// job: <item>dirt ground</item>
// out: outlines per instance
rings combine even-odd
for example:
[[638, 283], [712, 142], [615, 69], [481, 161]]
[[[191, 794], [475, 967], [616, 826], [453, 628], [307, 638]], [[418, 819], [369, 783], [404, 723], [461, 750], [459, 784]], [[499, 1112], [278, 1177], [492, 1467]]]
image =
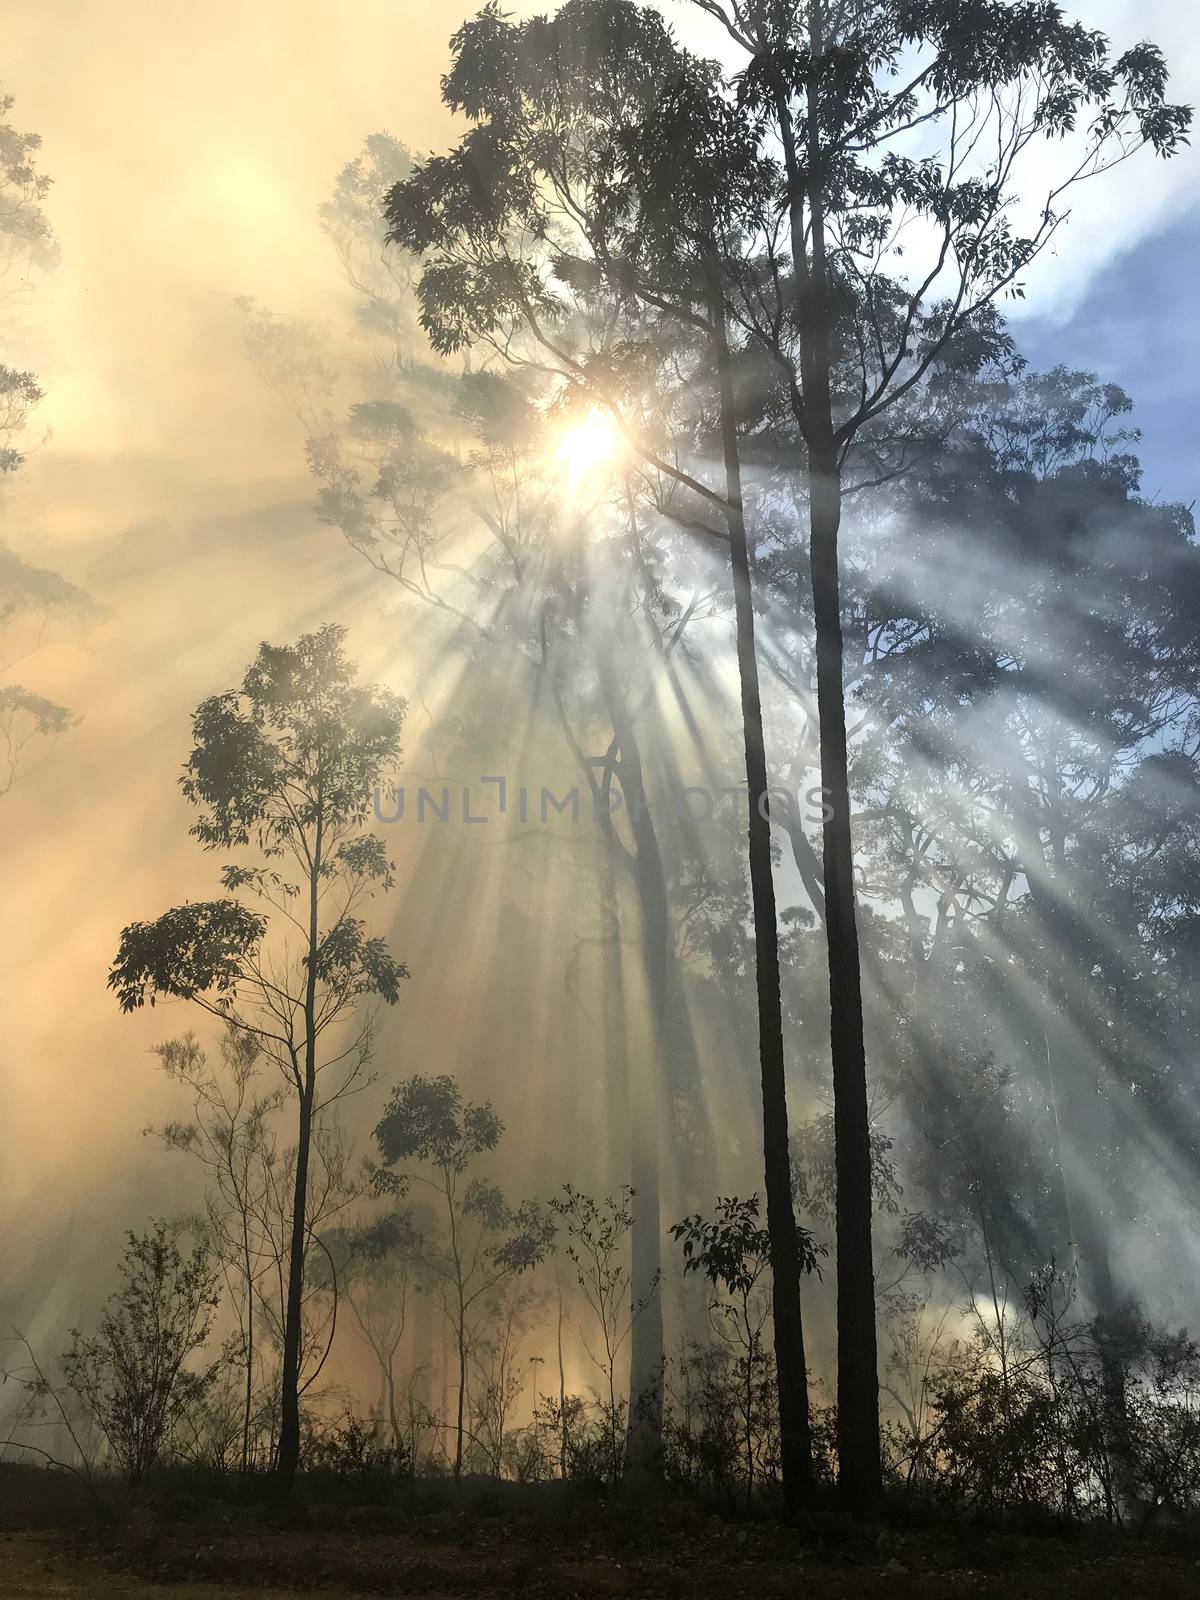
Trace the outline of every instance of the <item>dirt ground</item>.
[[552, 1526], [521, 1516], [438, 1511], [412, 1516], [399, 1528], [394, 1513], [310, 1507], [291, 1512], [295, 1526], [245, 1525], [238, 1515], [225, 1522], [156, 1513], [136, 1515], [121, 1526], [0, 1532], [0, 1600], [282, 1600], [301, 1595], [333, 1600], [382, 1595], [438, 1600], [467, 1596], [485, 1600], [527, 1595], [534, 1600], [597, 1600], [607, 1596], [646, 1600], [768, 1600], [807, 1596], [814, 1600], [948, 1600], [969, 1595], [1012, 1599], [1123, 1600], [1127, 1597], [1200, 1597], [1200, 1561], [1189, 1555], [1133, 1550], [1112, 1551], [1002, 1535], [948, 1544], [939, 1537], [889, 1532], [849, 1549], [781, 1531], [636, 1515], [622, 1531], [618, 1523]]

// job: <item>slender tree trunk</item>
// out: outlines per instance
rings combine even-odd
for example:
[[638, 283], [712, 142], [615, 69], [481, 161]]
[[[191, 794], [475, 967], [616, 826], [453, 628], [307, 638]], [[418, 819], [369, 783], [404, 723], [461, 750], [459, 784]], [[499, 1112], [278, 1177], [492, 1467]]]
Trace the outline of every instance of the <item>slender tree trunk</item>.
[[391, 1430], [393, 1448], [398, 1452], [402, 1443], [402, 1432], [399, 1419], [395, 1371], [395, 1360], [396, 1352], [394, 1348], [389, 1353], [385, 1375], [386, 1400], [388, 1417]]
[[250, 1439], [253, 1403], [254, 1337], [254, 1290], [245, 1203], [243, 1199], [242, 1207], [243, 1265], [246, 1288], [246, 1379], [244, 1401], [242, 1451], [242, 1472], [248, 1472], [250, 1467]]
[[836, 453], [830, 439], [822, 450], [810, 449], [810, 550], [816, 643], [818, 711], [824, 808], [823, 867], [829, 982], [836, 1186], [838, 1402], [837, 1431], [840, 1487], [851, 1502], [869, 1505], [881, 1491], [881, 1473], [873, 1261], [870, 1136], [859, 951], [854, 888], [838, 562], [840, 483]]
[[565, 1367], [563, 1343], [563, 1330], [564, 1312], [561, 1274], [556, 1272], [557, 1311], [556, 1335], [560, 1401], [559, 1422], [559, 1453], [560, 1479], [565, 1482], [568, 1476], [569, 1456], [569, 1446], [566, 1401]]
[[277, 1474], [286, 1482], [292, 1481], [298, 1465], [300, 1441], [299, 1403], [299, 1378], [302, 1306], [305, 1265], [307, 1191], [315, 1086], [309, 1080], [300, 1100], [299, 1123], [289, 1256], [289, 1270], [284, 1335], [281, 1382], [281, 1420], [276, 1465]]
[[838, 1400], [837, 1433], [840, 1489], [851, 1504], [870, 1507], [882, 1492], [873, 1261], [870, 1138], [849, 795], [838, 546], [841, 511], [841, 465], [832, 406], [831, 287], [824, 229], [825, 158], [817, 115], [825, 49], [821, 5], [809, 5], [810, 59], [806, 117], [798, 140], [785, 83], [775, 85], [776, 108], [790, 192], [789, 215], [799, 318], [803, 430], [808, 456], [811, 579], [816, 647], [818, 719], [824, 814], [822, 871], [829, 978], [836, 1187]]
[[[658, 1457], [661, 1425], [658, 1405], [651, 1399], [648, 1417], [639, 1414], [645, 1407], [644, 1395], [653, 1393], [660, 1382], [663, 1347], [661, 1311], [655, 1316], [658, 1294], [651, 1288], [660, 1269], [657, 1116], [649, 1101], [657, 1097], [658, 1085], [630, 1048], [624, 1017], [625, 986], [620, 942], [620, 913], [614, 869], [613, 845], [610, 840], [602, 867], [604, 907], [611, 937], [605, 949], [604, 1032], [607, 1070], [619, 1088], [615, 1107], [620, 1136], [628, 1138], [629, 1180], [635, 1191], [631, 1237], [631, 1286], [635, 1301], [652, 1295], [654, 1301], [634, 1322], [630, 1338], [629, 1409], [627, 1451], [631, 1464], [651, 1465]], [[646, 892], [639, 884], [639, 902]]]
[[767, 1222], [771, 1250], [773, 1325], [778, 1385], [782, 1473], [785, 1496], [793, 1505], [812, 1485], [812, 1460], [806, 1366], [801, 1309], [800, 1256], [792, 1190], [775, 890], [772, 869], [768, 779], [756, 650], [752, 591], [742, 493], [731, 363], [723, 311], [715, 314], [715, 337], [735, 611], [736, 636], [748, 795], [748, 850], [754, 929]]
[[445, 1435], [452, 1431], [450, 1398], [451, 1386], [450, 1345], [448, 1331], [451, 1320], [448, 1315], [443, 1319], [439, 1371], [439, 1376], [441, 1381], [440, 1414], [443, 1423], [438, 1433], [439, 1445], [446, 1457], [447, 1464], [452, 1465], [451, 1457], [445, 1446]]
[[633, 1054], [629, 1047], [624, 971], [621, 944], [621, 913], [616, 878], [615, 845], [609, 824], [602, 822], [601, 858], [598, 869], [600, 884], [599, 904], [601, 936], [603, 941], [601, 1004], [601, 1036], [607, 1082], [606, 1105], [606, 1192], [616, 1192], [628, 1179], [630, 1164], [629, 1136], [631, 1125]]
[[[317, 957], [319, 946], [319, 899], [323, 861], [323, 823], [318, 815], [309, 872], [308, 941], [304, 1015], [305, 1028], [303, 1077], [299, 1087], [299, 1119], [289, 1255], [289, 1269], [282, 1358], [280, 1434], [275, 1468], [279, 1477], [290, 1484], [300, 1461], [299, 1382], [302, 1314], [307, 1234], [307, 1188], [316, 1093], [317, 1016], [316, 1011]], [[318, 813], [324, 800], [318, 791]]]
[[[811, 111], [807, 122], [812, 270], [801, 321], [804, 400], [808, 418], [810, 553], [816, 651], [818, 716], [824, 810], [823, 865], [829, 979], [835, 1146], [836, 1206], [839, 1489], [850, 1503], [870, 1507], [882, 1493], [872, 1229], [871, 1154], [859, 945], [856, 919], [845, 706], [838, 538], [841, 518], [841, 464], [834, 430], [831, 379], [831, 290], [824, 235], [824, 179], [817, 119]], [[813, 72], [809, 87], [809, 107], [816, 103], [824, 44], [820, 4], [809, 8]]]
[[668, 905], [664, 867], [644, 785], [640, 749], [624, 697], [609, 658], [601, 651], [597, 657], [597, 669], [608, 715], [619, 750], [619, 780], [634, 839], [634, 876], [641, 920], [641, 949], [651, 1014], [654, 1070], [632, 1073], [632, 1184], [635, 1190], [631, 1251], [632, 1295], [637, 1311], [630, 1335], [629, 1423], [626, 1453], [628, 1465], [655, 1472], [661, 1468], [662, 1420], [663, 1317], [658, 1282], [661, 1269], [661, 1230], [659, 1180], [660, 1064], [665, 1060], [670, 998]]
[[454, 1269], [454, 1289], [458, 1312], [454, 1320], [458, 1373], [453, 1474], [457, 1481], [461, 1476], [463, 1456], [466, 1389], [467, 1385], [467, 1346], [465, 1320], [466, 1309], [463, 1256], [459, 1244], [457, 1216], [455, 1206], [455, 1180], [452, 1169], [448, 1166], [442, 1170], [451, 1251]]
[[458, 1388], [456, 1418], [456, 1447], [453, 1473], [456, 1480], [461, 1478], [464, 1446], [465, 1406], [466, 1386], [467, 1382], [465, 1337], [462, 1318], [464, 1314], [460, 1307], [460, 1317], [457, 1348], [458, 1360]]

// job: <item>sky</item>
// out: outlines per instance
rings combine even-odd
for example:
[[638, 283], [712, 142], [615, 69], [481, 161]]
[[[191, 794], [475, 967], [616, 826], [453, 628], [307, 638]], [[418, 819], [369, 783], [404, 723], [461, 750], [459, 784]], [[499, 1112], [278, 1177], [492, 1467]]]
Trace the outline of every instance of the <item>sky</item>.
[[[234, 294], [255, 294], [276, 307], [337, 321], [329, 252], [313, 220], [334, 174], [370, 131], [386, 128], [419, 150], [445, 143], [452, 126], [436, 95], [450, 32], [471, 7], [377, 0], [191, 4], [129, 0], [104, 8], [79, 0], [10, 0], [2, 74], [19, 101], [18, 123], [44, 135], [44, 168], [56, 180], [49, 209], [64, 250], [58, 281], [37, 307], [28, 356], [53, 396], [40, 418], [53, 432], [54, 495], [45, 497], [46, 470], [26, 474], [16, 520], [38, 519], [37, 536], [49, 545], [120, 536], [132, 499], [154, 516], [244, 504], [294, 467], [286, 421], [246, 383]], [[1128, 385], [1156, 422], [1165, 409], [1165, 391], [1185, 411], [1193, 321], [1186, 275], [1197, 194], [1197, 157], [1191, 151], [1170, 164], [1144, 158], [1081, 191], [1061, 241], [1030, 277], [1022, 324], [1036, 359], [1058, 357], [1056, 339]], [[1125, 42], [1149, 34], [1167, 50], [1179, 94], [1200, 94], [1200, 44], [1179, 0], [1087, 0], [1077, 14]], [[1185, 436], [1149, 445], [1167, 492], [1186, 493]], [[664, 7], [696, 44], [717, 43], [677, 0]]]
[[[0, 957], [7, 1018], [0, 1040], [0, 1124], [10, 1131], [0, 1183], [0, 1208], [20, 1219], [37, 1199], [66, 1251], [91, 1249], [88, 1174], [120, 1168], [110, 1212], [125, 1215], [151, 1190], [157, 1169], [145, 1143], [130, 1134], [161, 1109], [146, 1054], [158, 1023], [121, 1019], [103, 985], [121, 922], [203, 889], [212, 867], [188, 845], [184, 806], [172, 787], [196, 701], [237, 678], [260, 640], [332, 619], [348, 621], [368, 665], [376, 661], [381, 602], [315, 523], [294, 421], [249, 370], [235, 295], [341, 329], [350, 303], [315, 216], [339, 169], [369, 134], [385, 128], [420, 151], [447, 143], [454, 128], [437, 95], [452, 30], [471, 7], [397, 0], [118, 0], [6, 0], [0, 80], [16, 97], [15, 124], [43, 135], [42, 167], [55, 181], [46, 206], [63, 250], [57, 277], [24, 311], [12, 358], [36, 369], [46, 389], [28, 465], [0, 504], [1, 535], [28, 560], [56, 568], [96, 597], [107, 614], [83, 636], [52, 639], [37, 657], [37, 687], [81, 714], [80, 727], [5, 803], [7, 877]], [[1199, 326], [1192, 283], [1200, 236], [1196, 156], [1189, 152], [1168, 167], [1145, 158], [1093, 186], [1051, 257], [1031, 275], [1017, 333], [1035, 364], [1091, 365], [1135, 395], [1149, 495], [1190, 500], [1195, 493]], [[1166, 49], [1180, 97], [1200, 100], [1200, 41], [1181, 0], [1087, 4], [1076, 13], [1128, 42], [1148, 33]], [[455, 1006], [453, 985], [441, 984], [423, 1005]], [[706, 39], [675, 3], [690, 38]]]
[[1196, 264], [1200, 250], [1200, 211], [1180, 205], [1178, 212], [1084, 280], [1077, 299], [1065, 315], [1033, 314], [1022, 320], [1019, 338], [1030, 360], [1041, 367], [1059, 363], [1095, 371], [1105, 380], [1120, 384], [1135, 402], [1133, 420], [1143, 434], [1138, 450], [1144, 469], [1142, 492], [1149, 499], [1190, 504], [1200, 496], [1200, 323], [1195, 294]]

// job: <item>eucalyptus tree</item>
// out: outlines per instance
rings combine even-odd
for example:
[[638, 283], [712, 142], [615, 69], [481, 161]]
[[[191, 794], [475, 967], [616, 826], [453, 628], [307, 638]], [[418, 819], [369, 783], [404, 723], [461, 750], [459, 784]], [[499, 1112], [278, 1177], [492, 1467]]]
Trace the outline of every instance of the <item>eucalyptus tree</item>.
[[[235, 1366], [243, 1369], [239, 1401], [241, 1466], [244, 1472], [274, 1459], [281, 1408], [280, 1367], [286, 1332], [290, 1245], [298, 1150], [286, 1137], [289, 1092], [255, 1036], [230, 1025], [220, 1040], [220, 1065], [215, 1065], [193, 1032], [154, 1047], [165, 1074], [191, 1096], [190, 1113], [152, 1130], [167, 1149], [196, 1161], [205, 1177], [205, 1205], [196, 1225], [221, 1271], [225, 1303], [235, 1319], [236, 1335], [227, 1342], [227, 1376], [232, 1383]], [[315, 1118], [306, 1181], [306, 1232], [319, 1251], [315, 1265], [307, 1260], [300, 1313], [299, 1395], [303, 1396], [318, 1380], [332, 1347], [343, 1286], [330, 1244], [337, 1220], [358, 1196], [359, 1186], [352, 1166], [350, 1140], [339, 1122]]]
[[334, 1232], [326, 1238], [329, 1286], [348, 1307], [359, 1332], [378, 1365], [380, 1380], [379, 1414], [390, 1430], [392, 1448], [399, 1452], [412, 1447], [410, 1429], [402, 1419], [396, 1362], [408, 1327], [411, 1290], [426, 1288], [419, 1258], [420, 1232], [410, 1213], [399, 1209]]
[[[58, 260], [58, 247], [43, 204], [52, 182], [49, 177], [37, 169], [41, 136], [16, 129], [8, 119], [15, 102], [11, 94], [0, 94], [0, 312], [7, 312]], [[32, 413], [45, 396], [34, 373], [10, 364], [0, 350], [0, 476], [16, 471], [25, 461], [20, 439]], [[0, 326], [0, 336], [7, 347], [10, 329]], [[0, 590], [0, 614], [7, 608]]]
[[[614, 1122], [626, 1122], [631, 1146], [629, 1177], [641, 1196], [634, 1228], [635, 1278], [647, 1303], [632, 1340], [630, 1453], [650, 1460], [658, 1456], [657, 1392], [663, 1359], [662, 1309], [654, 1292], [662, 1259], [659, 1205], [662, 1105], [682, 1159], [700, 1160], [711, 1139], [699, 1090], [699, 1064], [669, 912], [677, 882], [688, 869], [648, 798], [657, 771], [671, 763], [658, 702], [688, 632], [714, 612], [709, 586], [673, 569], [636, 485], [618, 468], [581, 483], [567, 496], [557, 447], [574, 418], [549, 393], [544, 374], [488, 369], [455, 373], [414, 348], [416, 257], [384, 245], [384, 222], [371, 206], [409, 162], [403, 147], [380, 135], [342, 173], [321, 218], [356, 293], [355, 324], [370, 354], [357, 378], [367, 398], [350, 405], [340, 426], [328, 412], [331, 373], [294, 323], [248, 307], [247, 341], [264, 378], [287, 399], [310, 433], [306, 454], [319, 485], [316, 513], [405, 598], [438, 613], [461, 653], [517, 663], [577, 768], [601, 834], [596, 933], [578, 942], [603, 949], [605, 1049]], [[626, 882], [634, 889], [641, 976], [650, 1000], [652, 1070], [645, 1070], [616, 1010], [624, 991], [622, 898]]]
[[[889, 440], [889, 416], [919, 400], [947, 347], [968, 332], [988, 335], [987, 311], [1005, 292], [1021, 292], [1023, 275], [1060, 229], [1073, 187], [1147, 146], [1169, 156], [1185, 137], [1191, 113], [1166, 101], [1166, 69], [1157, 48], [1144, 43], [1113, 58], [1106, 37], [1033, 0], [981, 0], [969, 7], [933, 2], [778, 5], [774, 0], [695, 0], [743, 54], [735, 73], [739, 106], [778, 165], [771, 205], [761, 214], [756, 258], [730, 264], [730, 313], [783, 374], [806, 470], [822, 780], [826, 795], [823, 858], [838, 1174], [839, 1462], [850, 1495], [869, 1499], [879, 1491], [879, 1461], [870, 1223], [870, 1150], [849, 796], [838, 548], [843, 496], [857, 443], [869, 440], [890, 471], [903, 472], [922, 431], [909, 422]], [[914, 222], [927, 231], [928, 253], [904, 254]], [[1049, 178], [1032, 169], [1036, 154], [1050, 158]]]
[[[812, 1477], [797, 1241], [789, 1172], [785, 1071], [767, 775], [732, 354], [722, 284], [722, 244], [761, 185], [754, 144], [721, 98], [714, 69], [677, 49], [659, 15], [632, 6], [585, 1], [564, 6], [556, 16], [512, 25], [492, 5], [458, 33], [442, 97], [476, 124], [450, 155], [429, 160], [390, 194], [388, 206], [391, 242], [426, 257], [418, 291], [433, 348], [448, 353], [479, 344], [504, 361], [551, 369], [565, 385], [613, 410], [656, 516], [729, 547], [748, 803], [747, 843], [753, 917], [768, 1223], [774, 1246], [774, 1316], [785, 1484], [793, 1494]], [[716, 488], [683, 456], [691, 437], [719, 458]]]
[[297, 1137], [291, 1197], [282, 1342], [281, 1415], [276, 1470], [287, 1480], [296, 1472], [300, 1442], [299, 1387], [306, 1257], [313, 1234], [308, 1192], [315, 1133], [323, 1113], [365, 1081], [371, 1050], [374, 1000], [394, 1005], [407, 970], [367, 928], [360, 914], [371, 897], [392, 887], [392, 870], [379, 837], [362, 830], [380, 773], [397, 755], [405, 704], [389, 692], [358, 685], [343, 649], [343, 629], [330, 625], [287, 646], [262, 645], [239, 688], [205, 699], [193, 716], [194, 746], [179, 784], [199, 815], [191, 833], [206, 850], [251, 849], [258, 860], [222, 869], [223, 899], [187, 903], [124, 929], [108, 981], [125, 1012], [166, 997], [190, 1001], [259, 1045], [279, 1071], [295, 1108]]
[[[65, 625], [80, 626], [96, 615], [98, 608], [91, 597], [54, 571], [31, 564], [0, 543], [0, 672], [9, 670], [38, 650], [50, 631]], [[32, 689], [15, 682], [0, 686], [0, 796], [7, 794], [38, 752], [42, 759], [54, 743], [79, 722], [75, 714]]]
[[[723, 309], [746, 343], [761, 350], [783, 384], [806, 477], [822, 776], [826, 797], [823, 862], [838, 1173], [839, 1463], [849, 1495], [870, 1500], [880, 1485], [870, 1225], [870, 1141], [849, 802], [838, 549], [843, 491], [854, 446], [868, 440], [886, 472], [903, 472], [922, 436], [921, 405], [948, 345], [968, 334], [989, 338], [988, 312], [1057, 234], [1070, 189], [1147, 145], [1168, 156], [1184, 138], [1190, 113], [1165, 101], [1166, 71], [1157, 49], [1143, 44], [1113, 59], [1106, 39], [1039, 3], [982, 0], [968, 8], [931, 2], [779, 5], [769, 0], [696, 0], [743, 53], [743, 64], [718, 86], [733, 137], [715, 140], [711, 110], [699, 154], [742, 224], [734, 238], [718, 241]], [[421, 280], [425, 319], [447, 350], [484, 331], [501, 342], [517, 317], [552, 349], [571, 270], [558, 260], [543, 198], [548, 190], [573, 228], [568, 251], [662, 306], [673, 286], [638, 280], [636, 241], [651, 240], [654, 210], [676, 227], [665, 181], [697, 128], [687, 73], [660, 70], [673, 55], [661, 27], [655, 60], [641, 50], [650, 15], [629, 4], [580, 3], [513, 31], [493, 5], [460, 32], [445, 98], [475, 123], [453, 155], [428, 161], [392, 198], [393, 237], [432, 254]], [[607, 69], [575, 80], [569, 143], [540, 138], [562, 102], [563, 51], [542, 50], [532, 74], [513, 73], [512, 37], [562, 41], [567, 14], [581, 30], [608, 33]], [[1032, 153], [1048, 152], [1057, 171], [1040, 185], [1026, 221], [1013, 211]], [[910, 266], [899, 235], [917, 218], [933, 243], [928, 261]], [[575, 374], [613, 404], [612, 363], [574, 362]], [[888, 419], [903, 405], [911, 415], [893, 440]], [[636, 206], [646, 167], [659, 175], [642, 190], [652, 204]], [[914, 136], [932, 153], [908, 154]]]
[[33, 749], [54, 743], [79, 720], [73, 713], [42, 695], [19, 684], [0, 685], [0, 797], [7, 795], [24, 771], [28, 770], [28, 753]]
[[34, 410], [44, 397], [44, 392], [31, 372], [0, 364], [0, 438], [5, 441], [0, 447], [0, 472], [9, 473], [16, 471], [27, 459], [15, 443], [20, 437]]
[[384, 248], [382, 213], [386, 193], [413, 170], [411, 152], [402, 142], [385, 132], [368, 135], [358, 156], [344, 164], [336, 178], [332, 194], [319, 208], [320, 225], [333, 247], [346, 280], [354, 294], [353, 323], [367, 356], [361, 374], [367, 398], [393, 398], [396, 380], [429, 378], [424, 335], [418, 323], [414, 287], [417, 264], [411, 256]]
[[497, 1184], [467, 1173], [478, 1157], [496, 1148], [504, 1127], [490, 1102], [468, 1103], [451, 1077], [424, 1078], [418, 1075], [395, 1086], [375, 1133], [380, 1160], [374, 1171], [380, 1193], [404, 1197], [415, 1183], [432, 1194], [437, 1228], [417, 1233], [412, 1248], [434, 1285], [454, 1339], [457, 1370], [453, 1473], [461, 1476], [467, 1427], [468, 1375], [473, 1349], [484, 1339], [496, 1292], [509, 1281], [539, 1265], [553, 1245], [555, 1227], [537, 1202], [528, 1199], [511, 1208]]
[[626, 1241], [634, 1226], [636, 1192], [630, 1187], [599, 1200], [565, 1183], [560, 1194], [551, 1198], [548, 1204], [563, 1226], [563, 1251], [571, 1264], [581, 1296], [594, 1322], [598, 1342], [594, 1350], [585, 1338], [584, 1344], [605, 1381], [607, 1400], [602, 1402], [608, 1481], [615, 1485], [621, 1477], [625, 1454], [621, 1422], [622, 1406], [617, 1397], [616, 1372], [621, 1353], [649, 1302], [636, 1295], [633, 1274], [626, 1258]]

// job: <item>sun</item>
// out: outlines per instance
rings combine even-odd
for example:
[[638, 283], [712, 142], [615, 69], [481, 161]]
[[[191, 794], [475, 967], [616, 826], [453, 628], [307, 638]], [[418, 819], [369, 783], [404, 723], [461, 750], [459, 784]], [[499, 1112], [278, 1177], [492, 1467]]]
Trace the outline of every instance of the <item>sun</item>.
[[618, 442], [616, 432], [609, 418], [597, 407], [593, 406], [585, 418], [579, 423], [565, 431], [560, 439], [556, 456], [566, 469], [569, 490], [573, 494], [582, 483], [615, 454]]

